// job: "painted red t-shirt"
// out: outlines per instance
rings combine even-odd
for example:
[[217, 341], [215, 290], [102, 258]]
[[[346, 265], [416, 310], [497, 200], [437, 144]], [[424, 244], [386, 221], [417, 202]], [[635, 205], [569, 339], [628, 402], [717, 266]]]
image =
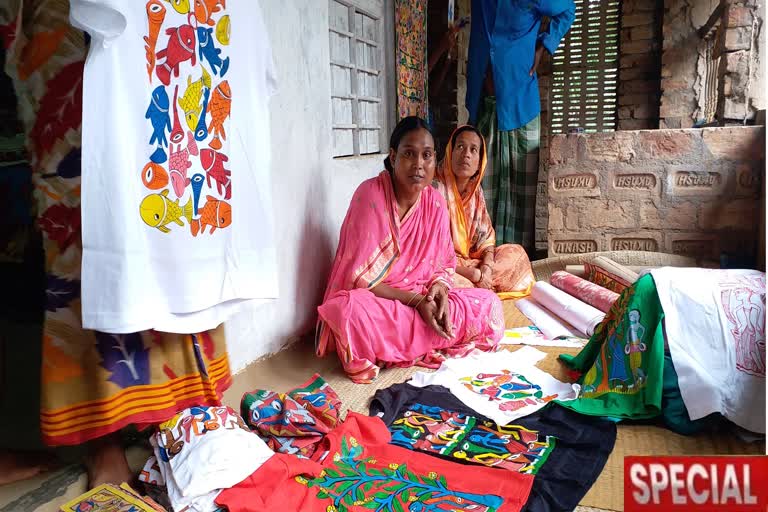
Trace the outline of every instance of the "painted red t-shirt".
[[326, 512], [340, 510], [380, 510], [384, 512], [430, 512], [467, 510], [474, 512], [518, 512], [526, 502], [533, 482], [533, 476], [481, 467], [472, 468], [388, 444], [391, 436], [381, 419], [350, 412], [345, 422], [328, 434], [315, 453], [315, 461], [277, 453], [249, 477], [235, 487], [222, 492], [215, 502], [234, 512], [253, 512], [267, 510], [314, 512]]

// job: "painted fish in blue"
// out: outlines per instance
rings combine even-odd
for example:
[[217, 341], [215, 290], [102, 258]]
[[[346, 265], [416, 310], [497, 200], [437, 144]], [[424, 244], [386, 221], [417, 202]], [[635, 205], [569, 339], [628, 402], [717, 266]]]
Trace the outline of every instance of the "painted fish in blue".
[[171, 132], [171, 122], [169, 113], [170, 101], [164, 86], [158, 86], [153, 91], [151, 97], [151, 101], [144, 118], [149, 120], [153, 128], [153, 132], [148, 144], [157, 144], [157, 149], [150, 158], [154, 163], [164, 163], [168, 157], [162, 148], [168, 146], [168, 141], [166, 137], [166, 131]]
[[191, 185], [193, 193], [193, 205], [194, 211], [193, 213], [195, 217], [198, 215], [198, 206], [201, 193], [205, 178], [203, 174], [198, 174], [193, 175], [191, 179]]
[[208, 130], [205, 120], [207, 115], [207, 110], [210, 94], [210, 89], [206, 88], [204, 90], [203, 102], [197, 126], [195, 132], [195, 140], [200, 142], [205, 140], [208, 136]]
[[213, 73], [222, 77], [226, 74], [229, 66], [229, 56], [222, 60], [220, 56], [221, 49], [217, 49], [214, 44], [214, 40], [212, 36], [213, 30], [212, 28], [197, 27], [198, 45], [198, 51], [201, 62], [204, 60], [208, 62]]

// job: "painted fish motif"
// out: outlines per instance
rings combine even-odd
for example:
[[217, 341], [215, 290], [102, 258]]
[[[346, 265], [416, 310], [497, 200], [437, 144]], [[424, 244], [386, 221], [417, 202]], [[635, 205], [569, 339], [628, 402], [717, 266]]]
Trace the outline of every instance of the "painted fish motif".
[[140, 215], [143, 221], [151, 227], [156, 228], [165, 234], [171, 232], [167, 225], [173, 222], [183, 227], [182, 217], [186, 218], [188, 222], [192, 222], [192, 198], [183, 207], [179, 205], [179, 200], [173, 201], [168, 198], [168, 190], [164, 190], [159, 194], [150, 194], [143, 199], [140, 205]]
[[158, 190], [164, 188], [169, 182], [169, 177], [168, 173], [162, 165], [152, 162], [148, 162], [144, 167], [142, 171], [142, 183], [148, 188], [152, 190]]
[[229, 45], [230, 37], [230, 20], [229, 15], [223, 15], [219, 20], [216, 25], [216, 37], [220, 44], [225, 45]]
[[229, 66], [229, 56], [222, 60], [220, 54], [222, 49], [217, 49], [214, 44], [212, 28], [197, 27], [198, 49], [200, 62], [207, 61], [210, 66], [213, 73], [222, 77], [226, 74]]
[[208, 130], [205, 122], [207, 111], [210, 94], [210, 88], [206, 88], [203, 92], [203, 102], [198, 121], [195, 131], [195, 140], [203, 142], [208, 136]]
[[169, 36], [167, 47], [156, 54], [157, 59], [164, 59], [163, 63], [156, 65], [156, 73], [161, 82], [166, 86], [170, 85], [171, 75], [178, 77], [180, 64], [191, 59], [191, 64], [196, 66], [196, 56], [195, 47], [196, 41], [194, 28], [189, 25], [182, 25], [180, 26], [167, 29], [166, 32]]
[[169, 145], [164, 132], [171, 130], [171, 125], [169, 115], [169, 98], [163, 86], [158, 86], [153, 91], [151, 97], [151, 101], [144, 118], [151, 120], [149, 121], [154, 129], [148, 144], [157, 144], [157, 149], [151, 158], [152, 162], [159, 163], [165, 162], [166, 158], [166, 154], [162, 148]]
[[192, 14], [199, 24], [212, 26], [215, 24], [211, 16], [225, 8], [225, 0], [194, 0], [193, 7], [193, 11], [189, 16], [191, 19]]
[[231, 111], [231, 91], [228, 81], [224, 80], [214, 89], [209, 109], [211, 120], [208, 129], [214, 136], [209, 145], [212, 148], [217, 150], [221, 149], [222, 145], [221, 139], [226, 140], [226, 133], [224, 127], [224, 123], [229, 116]]
[[184, 133], [180, 123], [177, 106], [178, 84], [174, 87], [173, 112], [173, 125], [172, 130], [170, 136], [170, 141], [174, 144], [178, 144], [182, 142]]
[[191, 181], [191, 186], [193, 193], [193, 197], [194, 201], [193, 206], [194, 208], [193, 213], [196, 218], [198, 215], [198, 207], [202, 189], [205, 179], [204, 174], [197, 173], [192, 176]]
[[164, 0], [169, 3], [177, 13], [182, 14], [186, 14], [190, 12], [190, 7], [189, 0]]
[[212, 179], [217, 183], [217, 190], [219, 194], [224, 196], [227, 200], [231, 198], [231, 171], [223, 167], [228, 160], [228, 156], [210, 149], [203, 149], [200, 156], [200, 160], [203, 167], [206, 172], [208, 186], [210, 189]]
[[205, 233], [205, 226], [210, 226], [210, 235], [218, 228], [226, 228], [231, 224], [232, 218], [231, 205], [224, 201], [219, 200], [211, 196], [206, 197], [207, 202], [200, 210], [201, 217], [190, 221], [190, 226], [193, 237], [201, 233]]
[[187, 171], [192, 164], [189, 158], [190, 154], [194, 156], [198, 156], [198, 148], [192, 134], [188, 131], [188, 140], [187, 147], [182, 150], [181, 145], [179, 145], [174, 149], [172, 145], [169, 160], [169, 167], [170, 179], [175, 195], [180, 198], [184, 193], [184, 189], [191, 183], [187, 176]]
[[155, 68], [156, 59], [155, 52], [158, 36], [166, 14], [166, 8], [161, 4], [159, 0], [149, 0], [146, 4], [146, 9], [148, 24], [148, 35], [144, 37], [147, 68], [150, 83], [151, 85], [153, 72]]
[[199, 80], [192, 83], [191, 76], [188, 76], [187, 87], [182, 97], [178, 100], [178, 104], [184, 112], [184, 116], [189, 130], [195, 131], [199, 120], [201, 110], [200, 103], [203, 93], [203, 89], [211, 89], [211, 75], [202, 67], [202, 74]]

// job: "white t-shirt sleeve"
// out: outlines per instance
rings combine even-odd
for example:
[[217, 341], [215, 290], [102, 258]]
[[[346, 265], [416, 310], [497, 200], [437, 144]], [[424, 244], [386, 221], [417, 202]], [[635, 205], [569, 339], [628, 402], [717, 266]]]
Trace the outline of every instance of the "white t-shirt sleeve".
[[107, 44], [121, 35], [127, 26], [126, 17], [119, 11], [119, 0], [70, 0], [70, 21], [72, 25], [87, 32], [93, 39], [100, 40], [103, 44]]

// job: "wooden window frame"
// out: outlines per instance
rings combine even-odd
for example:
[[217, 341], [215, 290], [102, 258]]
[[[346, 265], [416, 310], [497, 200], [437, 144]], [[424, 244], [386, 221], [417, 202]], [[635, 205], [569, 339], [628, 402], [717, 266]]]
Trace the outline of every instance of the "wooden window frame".
[[[552, 59], [551, 89], [549, 94], [550, 132], [553, 136], [579, 128], [588, 133], [614, 131], [618, 128], [618, 93], [622, 0], [576, 0], [576, 19]], [[596, 41], [598, 45], [597, 55], [588, 51], [593, 47]], [[595, 15], [598, 11], [599, 27], [594, 26]], [[596, 4], [597, 10], [590, 7]]]
[[[348, 32], [329, 25], [329, 47], [332, 32], [349, 40], [349, 62], [343, 62], [333, 59], [333, 48], [330, 48], [329, 66], [349, 69], [350, 79], [349, 94], [339, 94], [332, 89], [330, 98], [333, 105], [333, 99], [349, 100], [351, 104], [351, 123], [345, 124], [335, 122], [333, 106], [331, 110], [332, 134], [337, 130], [352, 130], [352, 153], [346, 152], [339, 154], [335, 144], [335, 135], [332, 135], [332, 154], [334, 158], [348, 158], [382, 153], [386, 149], [388, 128], [391, 122], [388, 107], [391, 103], [394, 92], [394, 83], [389, 85], [384, 76], [391, 76], [389, 69], [394, 67], [394, 37], [390, 34], [393, 22], [393, 8], [389, 9], [392, 0], [384, 0], [381, 13], [377, 13], [366, 7], [363, 2], [352, 0], [329, 0], [329, 19], [335, 3], [347, 8]], [[357, 48], [360, 43], [374, 47], [375, 68], [370, 68], [357, 64]], [[378, 92], [378, 97], [360, 95], [361, 85], [360, 76], [363, 72], [368, 75], [375, 75]], [[378, 148], [374, 151], [361, 151], [361, 133], [365, 130], [378, 130]], [[378, 103], [377, 116], [378, 123], [373, 124], [362, 124], [360, 103]], [[373, 20], [376, 33], [376, 39], [367, 39], [361, 26], [358, 31], [356, 16], [358, 13]], [[388, 14], [392, 9], [392, 17]], [[363, 33], [361, 37], [358, 32]]]

